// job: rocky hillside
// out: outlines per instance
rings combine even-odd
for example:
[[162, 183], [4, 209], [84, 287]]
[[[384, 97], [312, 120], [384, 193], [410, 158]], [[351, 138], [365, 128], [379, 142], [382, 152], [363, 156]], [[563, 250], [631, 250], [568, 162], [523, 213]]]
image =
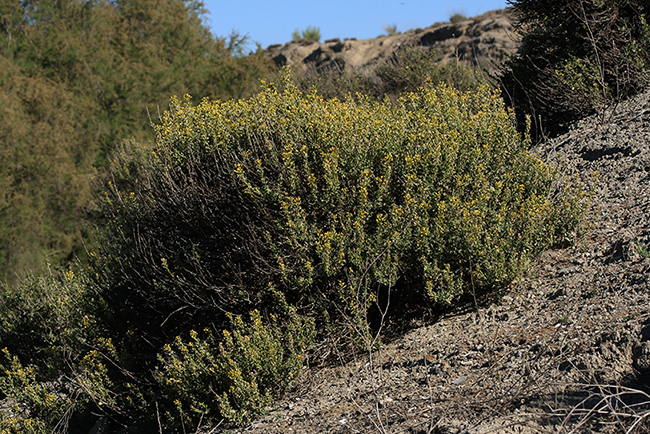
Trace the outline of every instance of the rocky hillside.
[[304, 40], [295, 40], [282, 45], [270, 45], [265, 53], [279, 66], [290, 65], [293, 69], [311, 67], [318, 69], [331, 68], [359, 70], [389, 56], [401, 46], [408, 45], [419, 46], [434, 50], [440, 62], [447, 62], [458, 59], [469, 61], [489, 71], [494, 69], [494, 65], [503, 62], [507, 56], [516, 52], [521, 44], [508, 18], [509, 9], [488, 12], [456, 23], [436, 23], [424, 29], [416, 29], [400, 34], [364, 40], [346, 39], [333, 39], [320, 43]]

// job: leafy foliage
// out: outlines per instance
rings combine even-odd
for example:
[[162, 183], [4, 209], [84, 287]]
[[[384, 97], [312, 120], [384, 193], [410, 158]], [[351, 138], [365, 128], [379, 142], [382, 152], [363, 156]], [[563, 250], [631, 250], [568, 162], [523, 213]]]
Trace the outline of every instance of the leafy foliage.
[[[61, 364], [52, 365], [52, 360], [59, 360], [62, 364], [64, 355], [79, 354], [83, 351], [78, 342], [88, 340], [88, 331], [92, 326], [94, 316], [88, 307], [90, 303], [97, 303], [95, 296], [90, 290], [83, 274], [75, 273], [72, 268], [65, 272], [51, 271], [40, 276], [31, 276], [23, 280], [17, 289], [4, 285], [0, 292], [0, 340], [5, 348], [24, 362], [30, 364], [37, 364], [40, 357], [44, 354], [51, 356], [50, 364], [39, 365], [39, 369], [59, 369]], [[54, 356], [53, 351], [60, 352]]]
[[227, 314], [229, 325], [216, 338], [212, 333], [216, 324], [207, 324], [202, 340], [194, 330], [189, 332], [189, 343], [182, 337], [156, 336], [164, 344], [149, 351], [156, 363], [148, 359], [140, 360], [133, 348], [146, 342], [132, 331], [122, 334], [117, 326], [122, 319], [111, 316], [114, 300], [106, 299], [88, 279], [87, 270], [53, 272], [47, 277], [26, 279], [18, 287], [5, 287], [0, 302], [0, 340], [3, 344], [0, 377], [0, 396], [7, 398], [12, 406], [10, 412], [0, 411], [0, 427], [7, 433], [37, 433], [66, 432], [67, 428], [87, 432], [96, 420], [92, 415], [104, 415], [132, 426], [150, 425], [159, 409], [164, 413], [167, 427], [197, 426], [201, 421], [215, 423], [223, 418], [234, 423], [242, 423], [257, 415], [298, 378], [305, 350], [313, 342], [314, 322], [304, 318], [285, 302], [281, 294], [274, 292], [275, 313], [263, 318], [259, 311], [251, 311], [249, 323]]
[[219, 423], [222, 418], [239, 425], [263, 411], [299, 374], [304, 354], [316, 337], [351, 335], [366, 342], [375, 336], [377, 312], [386, 312], [390, 295], [392, 310], [410, 303], [423, 306], [450, 303], [476, 286], [480, 291], [507, 284], [525, 270], [531, 257], [551, 244], [568, 238], [581, 218], [583, 196], [578, 183], [558, 186], [556, 173], [527, 151], [528, 141], [518, 133], [497, 92], [485, 86], [467, 93], [431, 83], [392, 102], [363, 97], [324, 100], [317, 92], [301, 93], [287, 73], [279, 86], [265, 85], [260, 93], [246, 100], [192, 102], [174, 98], [155, 129], [156, 142], [127, 141], [111, 156], [108, 170], [95, 178], [93, 218], [104, 231], [97, 252], [90, 253], [88, 265], [24, 281], [19, 287], [5, 286], [0, 299], [0, 339], [6, 347], [0, 373], [0, 392], [15, 403], [12, 413], [0, 413], [0, 426], [10, 432], [52, 432], [66, 425], [87, 432], [97, 414], [130, 426], [150, 426], [160, 420], [166, 429]]
[[[283, 94], [271, 87], [247, 101], [189, 103], [174, 100], [157, 131], [157, 145], [149, 151], [134, 144], [115, 160], [111, 175], [102, 181], [98, 211], [110, 228], [106, 253], [108, 274], [103, 277], [124, 307], [150, 305], [153, 318], [138, 314], [138, 334], [161, 333], [146, 324], [161, 324], [167, 315], [174, 315], [174, 325], [166, 325], [165, 333], [172, 334], [192, 321], [200, 323], [208, 311], [216, 309], [244, 313], [266, 304], [269, 283], [283, 293], [291, 305], [310, 306], [308, 315], [324, 310], [334, 323], [366, 324], [366, 316], [387, 287], [405, 295], [404, 299], [449, 302], [466, 292], [471, 280], [484, 289], [508, 283], [525, 269], [531, 256], [566, 236], [581, 218], [581, 192], [565, 188], [554, 200], [549, 199], [555, 173], [526, 151], [528, 143], [518, 135], [497, 94], [484, 87], [475, 92], [462, 93], [445, 86], [428, 86], [399, 100], [397, 105], [365, 99], [325, 100], [314, 92], [304, 95], [286, 78]], [[132, 312], [125, 311], [119, 316], [132, 318]]]
[[5, 375], [0, 378], [0, 389], [3, 393], [16, 399], [11, 409], [13, 416], [8, 417], [4, 412], [0, 412], [0, 428], [3, 433], [12, 434], [41, 434], [50, 433], [57, 429], [64, 417], [65, 411], [71, 407], [72, 403], [65, 395], [59, 396], [50, 384], [50, 387], [36, 380], [34, 369], [22, 365], [17, 357], [12, 355], [5, 349], [4, 354], [6, 361]]
[[0, 427], [10, 433], [47, 433], [64, 430], [69, 426], [77, 427], [87, 421], [78, 417], [70, 424], [70, 420], [73, 412], [84, 414], [88, 410], [104, 412], [115, 404], [107, 388], [110, 384], [104, 360], [99, 352], [114, 353], [110, 339], [103, 339], [100, 334], [102, 329], [96, 322], [96, 312], [101, 310], [103, 303], [89, 285], [82, 270], [69, 269], [65, 271], [52, 271], [39, 277], [31, 276], [15, 287], [3, 286], [0, 295], [0, 339], [3, 354], [1, 359], [0, 393], [14, 403], [10, 415], [0, 411]]
[[572, 0], [559, 2], [551, 0], [511, 0], [519, 31], [523, 36], [523, 49], [512, 58], [502, 73], [503, 86], [510, 103], [516, 108], [520, 125], [525, 125], [524, 116], [530, 116], [533, 121], [534, 134], [538, 136], [560, 132], [573, 122], [593, 112], [604, 105], [608, 105], [634, 94], [649, 84], [650, 50], [650, 28], [646, 20], [650, 9], [648, 2], [640, 0]]
[[222, 342], [218, 342], [207, 328], [204, 332], [207, 338], [201, 339], [195, 331], [190, 331], [190, 342], [183, 342], [178, 336], [173, 345], [166, 345], [159, 359], [163, 363], [157, 376], [168, 398], [174, 402], [179, 415], [174, 417], [169, 413], [171, 423], [177, 423], [183, 417], [187, 426], [195, 426], [203, 415], [219, 415], [229, 421], [239, 424], [249, 421], [272, 402], [274, 396], [288, 387], [299, 375], [302, 365], [302, 355], [313, 339], [314, 329], [311, 321], [306, 321], [298, 316], [295, 310], [287, 305], [282, 296], [278, 293], [278, 300], [285, 309], [285, 320], [280, 322], [276, 316], [271, 316], [270, 323], [264, 324], [259, 311], [255, 310], [250, 313], [250, 323], [245, 323], [242, 318], [229, 316], [232, 326], [232, 332], [224, 331]]

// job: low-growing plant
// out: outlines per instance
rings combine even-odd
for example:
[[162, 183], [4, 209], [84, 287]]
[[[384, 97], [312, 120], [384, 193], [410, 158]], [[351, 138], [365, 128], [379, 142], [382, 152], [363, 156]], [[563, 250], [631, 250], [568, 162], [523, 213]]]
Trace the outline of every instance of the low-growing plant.
[[31, 434], [44, 434], [64, 430], [67, 423], [64, 415], [75, 405], [67, 396], [60, 394], [56, 384], [47, 384], [37, 381], [34, 368], [23, 366], [17, 356], [11, 356], [6, 347], [3, 351], [4, 362], [0, 362], [4, 372], [0, 379], [0, 392], [12, 402], [9, 412], [0, 411], [0, 429], [2, 433]]
[[184, 420], [186, 426], [195, 426], [206, 415], [205, 424], [219, 416], [237, 424], [248, 422], [271, 404], [275, 397], [290, 386], [298, 378], [302, 365], [302, 355], [313, 339], [314, 331], [313, 323], [298, 316], [294, 308], [288, 306], [280, 293], [278, 300], [286, 310], [284, 321], [272, 314], [266, 323], [258, 310], [250, 312], [250, 321], [246, 322], [240, 317], [229, 316], [232, 326], [230, 331], [224, 329], [222, 338], [217, 340], [209, 329], [204, 330], [201, 338], [196, 331], [191, 331], [189, 343], [177, 337], [173, 345], [165, 345], [159, 359], [161, 363], [157, 376], [167, 398], [174, 403], [176, 414], [168, 413], [172, 424]]
[[320, 41], [321, 35], [320, 28], [313, 26], [307, 26], [304, 30], [300, 31], [300, 29], [295, 29], [291, 36], [293, 40], [305, 39], [309, 41], [318, 42]]
[[373, 93], [380, 98], [384, 95], [397, 96], [406, 92], [413, 92], [429, 82], [433, 84], [444, 83], [460, 91], [476, 91], [484, 85], [492, 85], [493, 81], [486, 72], [467, 63], [461, 62], [453, 62], [446, 64], [441, 64], [436, 61], [435, 51], [420, 47], [406, 46], [398, 50], [393, 57], [375, 67], [374, 73], [379, 79], [381, 87]]
[[636, 245], [638, 254], [642, 257], [648, 259], [646, 258], [650, 258], [650, 250], [647, 246], [640, 242], [637, 242]]
[[[74, 356], [84, 351], [79, 343], [92, 334], [95, 320], [93, 315], [88, 309], [88, 304], [95, 296], [87, 285], [87, 281], [77, 267], [64, 270], [55, 270], [48, 267], [48, 272], [40, 276], [30, 275], [23, 279], [20, 285], [12, 286], [4, 285], [0, 287], [0, 339], [1, 345], [24, 363], [36, 365], [41, 369], [57, 370], [64, 362], [64, 355]], [[55, 359], [58, 363], [52, 364]]]
[[257, 415], [298, 378], [302, 366], [304, 353], [313, 340], [314, 330], [313, 321], [298, 315], [295, 308], [288, 305], [280, 293], [269, 288], [275, 308], [250, 312], [250, 322], [227, 313], [228, 327], [216, 338], [207, 326], [201, 339], [195, 331], [189, 332], [189, 343], [179, 337], [160, 346], [157, 366], [146, 358], [139, 360], [137, 356], [157, 350], [135, 352], [131, 349], [154, 338], [163, 341], [163, 336], [136, 336], [132, 328], [124, 334], [113, 315], [119, 308], [119, 300], [104, 300], [89, 281], [83, 269], [51, 273], [41, 278], [31, 277], [16, 287], [5, 287], [0, 302], [0, 338], [4, 346], [0, 363], [0, 393], [12, 406], [0, 410], [0, 429], [8, 433], [38, 433], [67, 432], [68, 428], [87, 432], [96, 421], [97, 415], [105, 415], [129, 424], [149, 424], [160, 400], [166, 427], [197, 426], [204, 417], [203, 425], [223, 419], [239, 425]]

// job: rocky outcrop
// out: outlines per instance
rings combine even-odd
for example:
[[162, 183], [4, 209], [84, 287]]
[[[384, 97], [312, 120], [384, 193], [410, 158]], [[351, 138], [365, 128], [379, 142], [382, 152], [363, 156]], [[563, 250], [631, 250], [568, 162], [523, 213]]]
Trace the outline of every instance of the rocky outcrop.
[[314, 67], [318, 70], [330, 68], [360, 70], [390, 56], [401, 46], [418, 46], [435, 51], [438, 62], [444, 63], [458, 59], [468, 61], [489, 71], [494, 70], [495, 66], [506, 60], [507, 56], [515, 53], [520, 48], [520, 40], [509, 19], [509, 8], [490, 12], [455, 23], [437, 23], [424, 29], [416, 29], [400, 34], [363, 40], [347, 39], [333, 39], [320, 43], [304, 40], [295, 40], [282, 45], [272, 45], [267, 48], [266, 54], [273, 59], [278, 66], [288, 65], [294, 68]]

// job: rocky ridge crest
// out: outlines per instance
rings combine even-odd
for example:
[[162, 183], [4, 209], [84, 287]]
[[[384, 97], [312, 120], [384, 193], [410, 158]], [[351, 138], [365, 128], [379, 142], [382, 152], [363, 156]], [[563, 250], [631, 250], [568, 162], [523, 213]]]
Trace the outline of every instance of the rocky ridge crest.
[[509, 55], [513, 54], [520, 48], [520, 40], [508, 18], [509, 8], [485, 13], [481, 15], [454, 23], [436, 23], [424, 29], [409, 30], [405, 33], [362, 40], [350, 39], [333, 39], [320, 43], [303, 39], [291, 41], [283, 45], [271, 45], [266, 50], [266, 55], [274, 60], [277, 66], [288, 65], [293, 68], [313, 68], [317, 70], [336, 68], [340, 70], [352, 70], [357, 71], [389, 57], [401, 46], [418, 46], [435, 51], [437, 60], [442, 63], [458, 60], [464, 60], [489, 71], [493, 71], [496, 65], [503, 63]]

